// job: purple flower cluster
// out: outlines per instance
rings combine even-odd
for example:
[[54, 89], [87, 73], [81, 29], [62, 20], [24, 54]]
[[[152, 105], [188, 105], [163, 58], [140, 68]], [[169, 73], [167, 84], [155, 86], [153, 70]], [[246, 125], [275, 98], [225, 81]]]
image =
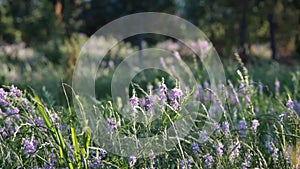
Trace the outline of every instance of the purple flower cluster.
[[230, 160], [234, 160], [235, 158], [239, 156], [240, 151], [241, 147], [241, 145], [239, 141], [235, 141], [237, 142], [233, 142], [233, 144], [229, 146], [229, 150], [227, 151], [231, 152], [229, 156]]
[[202, 55], [207, 54], [208, 50], [209, 52], [210, 47], [209, 43], [206, 41], [198, 41], [198, 46], [200, 50], [201, 54], [204, 54]]
[[128, 159], [129, 166], [132, 167], [134, 166], [137, 161], [137, 158], [134, 156], [130, 156]]
[[179, 106], [180, 106], [179, 102], [182, 96], [183, 96], [183, 91], [182, 93], [181, 89], [175, 88], [173, 89], [172, 89], [168, 95], [168, 97], [171, 101], [170, 104], [173, 108], [174, 110], [178, 110]]
[[168, 90], [165, 84], [163, 83], [165, 82], [161, 82], [160, 84], [159, 82], [159, 91], [158, 92], [160, 101], [162, 105], [166, 104], [167, 99], [167, 95], [166, 97]]
[[246, 129], [247, 131], [247, 125], [245, 120], [240, 120], [239, 123], [239, 131], [240, 135], [244, 136], [245, 135], [247, 134]]
[[278, 152], [279, 154], [279, 150], [276, 146], [275, 148], [275, 145], [270, 142], [272, 141], [270, 141], [266, 143], [266, 146], [271, 154], [272, 159], [275, 161], [277, 161], [279, 156], [279, 155]]
[[180, 160], [179, 164], [179, 168], [182, 169], [188, 169], [192, 167], [192, 160], [188, 159], [182, 159], [184, 160]]
[[204, 158], [205, 166], [206, 164], [207, 168], [212, 168], [213, 163], [214, 161], [213, 156], [209, 155], [205, 155]]
[[57, 156], [53, 153], [52, 152], [49, 156], [49, 162], [48, 163], [44, 163], [44, 169], [55, 169], [56, 157]]
[[12, 116], [14, 119], [19, 120], [19, 114], [18, 114], [20, 110], [16, 107], [8, 107], [6, 111], [7, 114]]
[[191, 148], [194, 154], [197, 156], [199, 155], [200, 148], [198, 143], [196, 142], [194, 142], [191, 144]]
[[228, 135], [230, 133], [230, 129], [229, 128], [230, 124], [229, 123], [225, 121], [225, 122], [222, 123], [222, 127], [223, 131], [225, 134], [226, 135]]
[[288, 100], [286, 104], [286, 105], [289, 109], [293, 109], [295, 105], [293, 101], [292, 100]]
[[171, 90], [168, 96], [170, 100], [173, 100], [180, 99], [183, 94], [181, 90], [177, 88], [175, 88]]
[[21, 97], [22, 96], [22, 92], [16, 87], [13, 85], [10, 87], [10, 93], [11, 91], [10, 96], [15, 95], [18, 97]]
[[0, 106], [7, 107], [8, 105], [8, 103], [6, 99], [7, 99], [8, 93], [2, 88], [0, 88]]
[[216, 154], [220, 156], [224, 155], [223, 154], [223, 150], [224, 146], [221, 142], [218, 142], [215, 147], [216, 151]]
[[88, 164], [89, 164], [89, 168], [91, 169], [95, 169], [100, 168], [101, 164], [101, 157], [94, 156], [93, 158], [92, 156], [92, 160], [90, 160]]
[[116, 127], [120, 124], [116, 122], [114, 118], [109, 118], [108, 120], [107, 118], [106, 125], [108, 134], [109, 133], [113, 133], [115, 129], [116, 128], [118, 128]]
[[144, 107], [145, 105], [145, 110], [148, 111], [151, 109], [152, 104], [151, 97], [150, 96], [146, 96], [145, 99], [145, 103]]
[[207, 141], [208, 137], [209, 137], [207, 131], [206, 130], [202, 130], [201, 132], [200, 130], [199, 138], [200, 142], [204, 142]]
[[278, 116], [279, 120], [282, 121], [283, 121], [283, 120], [287, 113], [285, 112], [284, 112]]
[[257, 128], [260, 124], [258, 120], [254, 119], [253, 121], [252, 119], [252, 130], [255, 134], [257, 132]]
[[252, 154], [250, 153], [245, 153], [245, 158], [246, 156], [245, 160], [246, 161], [241, 164], [242, 168], [242, 169], [246, 169], [250, 168], [251, 164], [251, 162]]
[[214, 125], [214, 130], [216, 133], [220, 133], [221, 129], [220, 125], [221, 124], [217, 123], [212, 124]]
[[139, 106], [139, 98], [134, 95], [134, 97], [133, 95], [130, 99], [130, 104], [132, 108], [134, 108], [138, 106]]
[[37, 148], [37, 144], [36, 140], [32, 140], [26, 139], [23, 141], [23, 149], [26, 155], [26, 157], [33, 156], [35, 153]]
[[0, 132], [3, 139], [6, 139], [7, 135], [8, 136], [7, 132], [6, 132], [4, 127], [2, 127], [1, 129], [0, 127]]

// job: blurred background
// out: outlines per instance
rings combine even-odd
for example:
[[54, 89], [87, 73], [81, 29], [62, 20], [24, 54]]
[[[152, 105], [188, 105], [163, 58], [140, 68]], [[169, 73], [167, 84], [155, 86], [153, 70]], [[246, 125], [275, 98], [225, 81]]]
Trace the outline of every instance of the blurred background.
[[[125, 0], [28, 0], [24, 1], [18, 0], [0, 0], [0, 84], [8, 85], [12, 83], [16, 84], [22, 88], [32, 87], [44, 95], [51, 95], [59, 102], [58, 98], [62, 98], [60, 89], [62, 82], [70, 84], [74, 65], [82, 44], [103, 25], [123, 16], [139, 12], [163, 12], [179, 16], [191, 22], [200, 28], [212, 42], [222, 59], [228, 78], [234, 73], [238, 66], [232, 61], [235, 57], [233, 53], [238, 53], [246, 65], [251, 68], [250, 73], [255, 79], [271, 86], [275, 79], [285, 82], [288, 87], [290, 79], [287, 69], [293, 71], [298, 68], [300, 57], [300, 28], [300, 0], [294, 0], [181, 0], [150, 0], [146, 1], [136, 0], [131, 1]], [[114, 67], [125, 56], [135, 50], [151, 46], [163, 48], [173, 51], [178, 51], [187, 58], [192, 55], [184, 50], [183, 45], [170, 38], [158, 35], [150, 35], [146, 34], [126, 39], [111, 50], [101, 65], [108, 68], [107, 72], [103, 71], [96, 82], [99, 97], [103, 97], [108, 93], [111, 76], [110, 68]], [[112, 39], [99, 38], [98, 44], [102, 42], [104, 47], [116, 41]], [[97, 49], [100, 55], [102, 49]]]

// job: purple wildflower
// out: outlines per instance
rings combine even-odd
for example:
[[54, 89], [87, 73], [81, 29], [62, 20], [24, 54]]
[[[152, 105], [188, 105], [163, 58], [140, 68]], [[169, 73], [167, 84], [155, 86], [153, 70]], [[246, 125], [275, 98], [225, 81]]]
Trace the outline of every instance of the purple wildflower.
[[8, 106], [8, 102], [6, 101], [7, 93], [8, 92], [4, 92], [6, 91], [2, 88], [0, 88], [0, 106], [4, 106], [4, 107]]
[[247, 94], [245, 97], [245, 103], [248, 104], [249, 104], [250, 100], [249, 96]]
[[173, 51], [173, 56], [177, 59], [179, 60], [180, 59], [180, 55], [179, 52], [175, 51], [174, 53]]
[[132, 108], [136, 108], [135, 107], [139, 106], [139, 98], [135, 96], [132, 96], [130, 99], [130, 104]]
[[45, 123], [44, 122], [43, 118], [39, 117], [35, 119], [36, 124], [39, 126], [44, 126]]
[[174, 100], [170, 102], [170, 105], [175, 111], [178, 110], [179, 106], [180, 106], [177, 100]]
[[258, 120], [254, 119], [253, 121], [252, 119], [252, 129], [255, 134], [257, 130], [257, 128], [260, 124]]
[[91, 161], [89, 161], [89, 168], [94, 169], [100, 168], [101, 164], [101, 158], [99, 157], [95, 157], [97, 156], [93, 157]]
[[53, 153], [52, 153], [49, 155], [50, 157], [49, 163], [53, 166], [55, 164], [56, 160], [55, 157], [57, 156]]
[[54, 122], [58, 122], [60, 119], [60, 118], [57, 113], [55, 113], [51, 115], [51, 117]]
[[252, 156], [251, 158], [252, 154], [250, 153], [245, 153], [245, 158], [246, 156], [245, 160], [246, 161], [242, 163], [242, 169], [245, 169], [250, 168], [251, 164], [251, 160]]
[[219, 123], [215, 123], [213, 124], [214, 126], [214, 131], [218, 133], [221, 131], [221, 128]]
[[161, 103], [161, 104], [165, 104], [167, 99], [167, 98], [166, 94], [168, 89], [167, 89], [166, 85], [162, 82], [163, 83], [159, 83], [159, 92], [158, 92]]
[[5, 112], [9, 115], [13, 115], [11, 116], [17, 120], [19, 120], [19, 114], [18, 116], [19, 110], [17, 107], [8, 107], [7, 111]]
[[230, 126], [228, 122], [224, 122], [223, 121], [222, 126], [223, 131], [226, 135], [230, 132], [229, 127]]
[[213, 156], [209, 155], [205, 155], [204, 158], [205, 165], [209, 168], [213, 168], [212, 167], [214, 161]]
[[7, 139], [6, 138], [8, 135], [4, 128], [0, 128], [0, 132], [3, 139]]
[[286, 104], [286, 105], [289, 109], [293, 109], [295, 105], [293, 101], [292, 100], [288, 100]]
[[22, 95], [21, 91], [16, 87], [13, 85], [10, 87], [10, 92], [14, 94], [19, 97], [23, 96]]
[[192, 161], [189, 159], [182, 159], [184, 160], [180, 160], [179, 165], [180, 169], [187, 169], [192, 167]]
[[155, 155], [151, 155], [150, 158], [150, 162], [151, 164], [155, 164], [156, 155], [155, 157]]
[[274, 148], [272, 152], [272, 156], [271, 154], [273, 160], [276, 161], [278, 159], [279, 155], [278, 156], [279, 149], [275, 147]]
[[0, 98], [5, 98], [7, 96], [7, 92], [2, 88], [0, 88]]
[[239, 133], [242, 135], [246, 135], [247, 133], [246, 134], [247, 126], [246, 121], [244, 120], [240, 120], [239, 123]]
[[24, 140], [23, 144], [23, 148], [25, 153], [27, 157], [32, 156], [35, 154], [37, 146], [36, 140], [31, 141], [29, 140]]
[[137, 161], [137, 158], [134, 156], [130, 156], [128, 160], [129, 166], [132, 167], [134, 166]]
[[0, 99], [0, 106], [7, 107], [9, 105], [7, 101], [1, 98]]
[[145, 98], [139, 98], [139, 105], [140, 107], [144, 107], [145, 105]]
[[205, 89], [209, 88], [210, 86], [210, 85], [206, 80], [203, 85]]
[[238, 157], [240, 152], [241, 146], [239, 141], [235, 142], [229, 147], [229, 150], [231, 153], [229, 157], [231, 160], [232, 160], [237, 157]]
[[250, 164], [246, 162], [243, 162], [241, 165], [242, 169], [248, 169], [250, 166]]
[[114, 63], [111, 59], [108, 63], [108, 65], [110, 68], [114, 67]]
[[12, 115], [19, 113], [19, 109], [16, 107], [8, 107], [7, 112], [6, 110], [7, 114]]
[[208, 138], [208, 134], [206, 130], [201, 130], [199, 135], [201, 136], [199, 136], [200, 142], [205, 142]]
[[168, 96], [170, 100], [173, 100], [180, 99], [183, 94], [181, 89], [175, 88], [171, 90]]
[[113, 133], [115, 128], [118, 126], [118, 122], [117, 124], [116, 122], [113, 118], [109, 118], [109, 120], [108, 118], [106, 122], [107, 128], [107, 132], [109, 133]]
[[236, 96], [232, 96], [231, 99], [231, 103], [233, 104], [237, 104], [239, 102]]
[[277, 79], [274, 84], [275, 85], [275, 89], [278, 90], [280, 87], [280, 83]]
[[280, 121], [284, 121], [283, 120], [287, 113], [285, 112], [284, 112], [278, 116]]
[[8, 128], [12, 127], [12, 123], [13, 124], [10, 118], [7, 118], [5, 121], [6, 127]]
[[151, 109], [152, 104], [150, 96], [146, 96], [145, 99], [145, 110], [147, 111]]
[[240, 84], [239, 89], [242, 93], [245, 93], [246, 91], [246, 84], [244, 82]]
[[199, 49], [200, 47], [201, 54], [205, 54], [209, 51], [210, 47], [208, 42], [206, 41], [199, 41], [198, 43]]
[[218, 142], [215, 147], [216, 151], [216, 154], [222, 156], [223, 155], [223, 151], [224, 145], [220, 142]]
[[191, 148], [194, 154], [198, 156], [200, 154], [198, 154], [200, 150], [199, 144], [197, 142], [193, 142], [191, 145]]

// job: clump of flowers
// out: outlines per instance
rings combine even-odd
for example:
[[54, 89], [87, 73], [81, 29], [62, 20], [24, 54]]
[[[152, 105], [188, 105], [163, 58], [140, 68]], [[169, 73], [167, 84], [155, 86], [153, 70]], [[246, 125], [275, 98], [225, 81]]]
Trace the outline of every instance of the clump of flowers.
[[134, 166], [137, 161], [137, 158], [134, 156], [130, 156], [128, 159], [129, 166], [132, 167]]
[[192, 161], [189, 159], [182, 159], [184, 160], [180, 160], [179, 164], [179, 168], [182, 169], [188, 169], [192, 167]]
[[240, 120], [239, 123], [239, 133], [243, 136], [247, 134], [246, 129], [247, 131], [247, 125], [245, 120]]
[[224, 155], [223, 154], [223, 150], [224, 146], [221, 142], [218, 142], [215, 147], [216, 151], [216, 154], [220, 156]]
[[37, 144], [36, 140], [32, 140], [26, 139], [23, 141], [23, 149], [27, 157], [32, 156], [35, 154], [37, 148]]
[[200, 148], [198, 143], [197, 142], [193, 142], [191, 145], [192, 152], [197, 156], [199, 156], [199, 154]]
[[252, 129], [255, 134], [257, 132], [257, 128], [260, 124], [258, 120], [254, 119], [253, 121], [252, 119]]
[[224, 131], [225, 135], [228, 135], [230, 133], [230, 129], [229, 128], [230, 124], [227, 122], [223, 122], [222, 125], [223, 133]]
[[207, 168], [212, 168], [213, 164], [214, 161], [213, 156], [210, 155], [206, 155], [202, 158], [204, 158], [204, 161]]

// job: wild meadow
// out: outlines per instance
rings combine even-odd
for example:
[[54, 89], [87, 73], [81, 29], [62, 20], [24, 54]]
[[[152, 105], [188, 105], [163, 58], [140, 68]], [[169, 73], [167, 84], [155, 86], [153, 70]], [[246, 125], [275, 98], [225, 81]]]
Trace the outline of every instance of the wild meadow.
[[[300, 168], [300, 108], [299, 91], [300, 73], [297, 68], [293, 70], [273, 63], [265, 63], [261, 60], [261, 66], [254, 64], [244, 65], [238, 56], [234, 61], [223, 61], [227, 78], [226, 84], [218, 86], [219, 96], [212, 90], [204, 68], [194, 59], [192, 55], [181, 50], [173, 56], [179, 59], [187, 60], [197, 78], [197, 86], [189, 91], [182, 90], [178, 80], [157, 70], [143, 71], [132, 80], [128, 105], [130, 115], [126, 117], [109, 96], [110, 90], [109, 84], [114, 69], [122, 58], [109, 58], [100, 65], [102, 71], [97, 74], [96, 87], [97, 100], [92, 103], [96, 114], [105, 119], [99, 119], [99, 125], [104, 126], [105, 130], [95, 131], [89, 127], [89, 121], [83, 123], [76, 113], [74, 105], [79, 104], [84, 104], [82, 98], [70, 99], [71, 86], [59, 80], [61, 73], [59, 68], [53, 69], [56, 65], [44, 63], [41, 59], [25, 67], [26, 71], [18, 69], [18, 65], [23, 64], [21, 59], [14, 65], [6, 61], [1, 64], [6, 73], [1, 74], [4, 80], [9, 78], [12, 73], [16, 73], [15, 83], [0, 86], [0, 168], [94, 168], [198, 168]], [[164, 140], [174, 135], [175, 144], [171, 146], [162, 146], [160, 153], [149, 150], [134, 155], [126, 154], [121, 155], [106, 149], [107, 145], [103, 145], [101, 140], [110, 140], [104, 137], [117, 137], [120, 133], [136, 142], [140, 138], [150, 137], [160, 134], [160, 138]], [[184, 110], [189, 100], [196, 100], [200, 103], [193, 111], [192, 121], [185, 121]], [[31, 77], [29, 70], [56, 70], [47, 72], [41, 71], [32, 75], [41, 78], [28, 79]], [[214, 101], [223, 97], [222, 102], [217, 102], [217, 108], [210, 109]], [[126, 52], [125, 48], [130, 51], [131, 47], [125, 44], [118, 52]], [[120, 141], [118, 147], [128, 149], [124, 142]], [[168, 129], [174, 127], [175, 134], [168, 133]], [[212, 128], [206, 130], [204, 123], [208, 123]], [[180, 121], [185, 127], [180, 128], [176, 121]], [[33, 86], [27, 85], [29, 79]], [[138, 121], [137, 117], [144, 119]], [[152, 144], [157, 143], [153, 139]], [[165, 45], [157, 46], [163, 48]], [[107, 82], [102, 81], [107, 78]]]
[[0, 0], [0, 169], [209, 169], [300, 169], [300, 38], [299, 27], [300, 5], [299, 0], [218, 0], [163, 0], [149, 1], [107, 0]]

